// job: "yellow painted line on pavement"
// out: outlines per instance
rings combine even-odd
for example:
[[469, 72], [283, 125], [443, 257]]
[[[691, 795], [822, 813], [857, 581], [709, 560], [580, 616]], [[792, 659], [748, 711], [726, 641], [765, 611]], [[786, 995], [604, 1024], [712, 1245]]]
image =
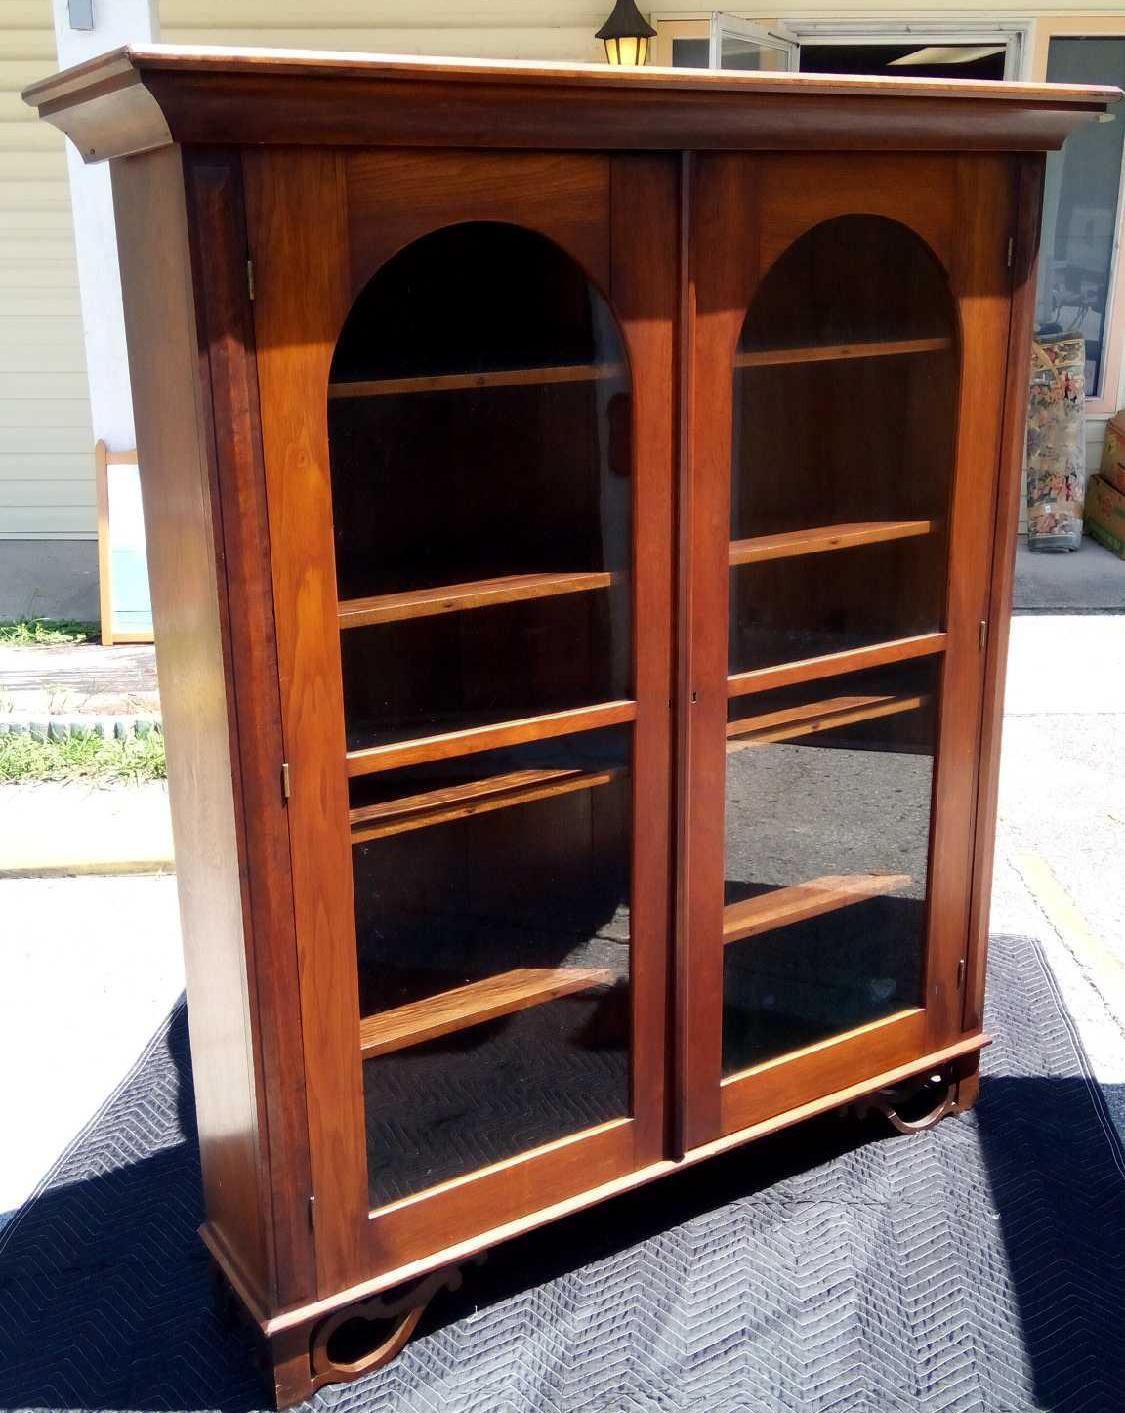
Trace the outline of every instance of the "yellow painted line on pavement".
[[1057, 879], [1048, 861], [1036, 852], [1022, 851], [1015, 855], [1016, 866], [1027, 887], [1068, 949], [1076, 958], [1102, 977], [1100, 989], [1105, 1000], [1112, 1005], [1111, 997], [1125, 997], [1125, 965], [1102, 940], [1088, 922], [1070, 895]]

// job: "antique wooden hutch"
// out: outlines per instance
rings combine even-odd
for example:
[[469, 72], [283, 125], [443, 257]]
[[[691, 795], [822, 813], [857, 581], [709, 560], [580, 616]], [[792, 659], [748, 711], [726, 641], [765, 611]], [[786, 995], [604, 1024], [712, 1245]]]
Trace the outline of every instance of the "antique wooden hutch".
[[265, 1339], [280, 1403], [374, 1367], [402, 1346], [427, 1298], [461, 1261], [502, 1239], [822, 1110], [873, 1096], [919, 1125], [976, 1097], [1003, 680], [1044, 152], [1102, 112], [1117, 90], [673, 72], [152, 47], [118, 52], [38, 84], [25, 96], [91, 160], [111, 159], [167, 737], [210, 1251]]

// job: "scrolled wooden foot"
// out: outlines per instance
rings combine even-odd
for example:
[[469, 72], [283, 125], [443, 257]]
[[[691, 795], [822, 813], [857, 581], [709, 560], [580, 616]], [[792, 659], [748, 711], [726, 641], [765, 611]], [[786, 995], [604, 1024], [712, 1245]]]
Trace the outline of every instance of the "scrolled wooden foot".
[[898, 1133], [905, 1134], [921, 1133], [933, 1127], [957, 1108], [958, 1088], [957, 1075], [950, 1069], [943, 1069], [889, 1089], [878, 1091], [865, 1101], [864, 1108], [881, 1113]]
[[428, 1304], [443, 1289], [454, 1291], [462, 1284], [462, 1273], [458, 1266], [437, 1271], [406, 1287], [374, 1296], [338, 1311], [327, 1317], [313, 1330], [311, 1340], [311, 1386], [314, 1391], [328, 1384], [348, 1381], [383, 1367], [399, 1354], [414, 1332]]

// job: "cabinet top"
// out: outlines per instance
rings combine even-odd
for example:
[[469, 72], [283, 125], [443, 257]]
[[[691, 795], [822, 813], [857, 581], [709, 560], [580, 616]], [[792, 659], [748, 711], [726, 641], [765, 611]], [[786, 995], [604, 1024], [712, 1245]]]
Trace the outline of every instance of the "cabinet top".
[[625, 70], [600, 64], [530, 63], [312, 51], [154, 45], [118, 49], [34, 84], [22, 93], [25, 101], [73, 140], [87, 162], [117, 157], [176, 143], [237, 145], [282, 144], [619, 150], [898, 150], [1036, 151], [1058, 148], [1073, 129], [1098, 117], [1123, 95], [1118, 88], [956, 80], [843, 77], [652, 68]]

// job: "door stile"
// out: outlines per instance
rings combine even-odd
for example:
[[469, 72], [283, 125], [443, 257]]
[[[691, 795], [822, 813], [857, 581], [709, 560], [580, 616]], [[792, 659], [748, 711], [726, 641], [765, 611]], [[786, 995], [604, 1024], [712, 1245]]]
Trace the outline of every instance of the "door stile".
[[367, 1268], [364, 1238], [367, 1204], [349, 810], [326, 406], [328, 374], [337, 336], [350, 305], [346, 208], [342, 165], [333, 152], [302, 149], [246, 152], [244, 166], [250, 250], [255, 272], [255, 327], [272, 557], [284, 744], [293, 789], [288, 803], [308, 1101], [317, 1279], [321, 1295], [359, 1281]]
[[934, 794], [926, 984], [929, 1046], [936, 1049], [960, 1035], [963, 980], [967, 965], [977, 765], [987, 627], [992, 526], [1000, 451], [1000, 427], [993, 411], [996, 387], [1003, 385], [1007, 363], [1011, 297], [1007, 249], [1015, 225], [1010, 163], [1003, 156], [958, 158], [956, 175], [959, 218], [949, 277], [961, 322], [961, 361], [957, 435], [950, 517], [946, 635]]
[[691, 571], [692, 441], [695, 423], [695, 280], [692, 225], [698, 155], [692, 151], [680, 155], [678, 228], [680, 256], [677, 278], [676, 367], [677, 391], [675, 514], [674, 656], [671, 700], [675, 747], [674, 827], [670, 843], [673, 872], [671, 1045], [672, 1089], [668, 1134], [670, 1156], [683, 1156], [693, 1091], [693, 1027], [688, 1003], [692, 975], [690, 875], [687, 868], [688, 843], [692, 836], [690, 808], [692, 777], [689, 722], [693, 638], [690, 632], [693, 581]]
[[670, 979], [672, 742], [671, 679], [673, 607], [672, 545], [676, 298], [680, 253], [675, 237], [679, 204], [678, 172], [674, 160], [661, 155], [612, 159], [610, 191], [611, 301], [618, 315], [633, 373], [633, 469], [635, 696], [637, 707], [633, 730], [632, 963], [634, 1166], [641, 1167], [664, 1156], [669, 1086], [667, 1051]]
[[741, 156], [711, 156], [692, 165], [688, 194], [690, 230], [684, 298], [684, 340], [681, 364], [688, 386], [681, 488], [681, 632], [687, 638], [681, 649], [679, 695], [681, 770], [680, 905], [676, 940], [681, 1103], [678, 1139], [682, 1151], [714, 1139], [720, 1129], [723, 983], [722, 937], [724, 858], [725, 740], [728, 662], [728, 570], [733, 352], [757, 272], [756, 206], [750, 195], [757, 181], [758, 161]]

